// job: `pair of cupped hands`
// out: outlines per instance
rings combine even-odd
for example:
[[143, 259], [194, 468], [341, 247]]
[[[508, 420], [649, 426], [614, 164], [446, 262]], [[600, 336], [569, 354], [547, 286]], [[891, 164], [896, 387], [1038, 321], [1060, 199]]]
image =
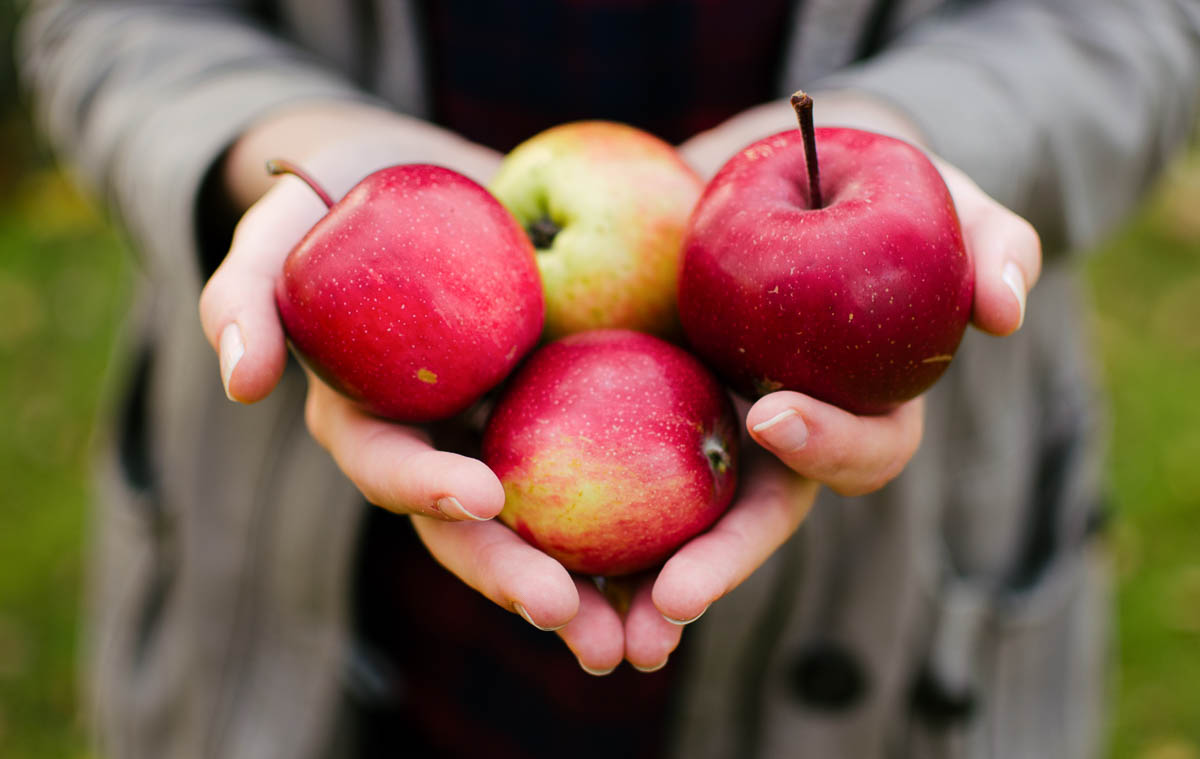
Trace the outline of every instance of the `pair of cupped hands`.
[[[684, 545], [658, 571], [636, 579], [619, 611], [589, 578], [574, 575], [496, 520], [506, 498], [497, 477], [480, 460], [434, 447], [430, 429], [393, 423], [369, 416], [310, 373], [305, 413], [309, 431], [371, 503], [413, 517], [414, 527], [432, 556], [469, 586], [540, 629], [557, 633], [589, 674], [605, 675], [625, 660], [644, 672], [661, 668], [681, 639], [683, 628], [753, 573], [801, 525], [822, 484], [845, 496], [874, 492], [900, 473], [916, 450], [922, 437], [923, 399], [915, 399], [882, 416], [857, 416], [797, 392], [779, 391], [739, 406], [749, 436], [737, 499], [713, 527]], [[231, 200], [245, 210], [226, 258], [205, 287], [199, 306], [204, 333], [218, 354], [223, 385], [230, 399], [249, 404], [269, 395], [283, 372], [288, 352], [274, 302], [274, 283], [287, 254], [326, 210], [315, 194], [295, 178], [270, 179], [264, 161], [282, 156], [303, 165], [337, 199], [371, 171], [399, 163], [438, 163], [487, 185], [502, 156], [427, 123], [357, 102], [325, 102], [300, 105], [271, 115], [245, 132], [226, 155], [221, 174]], [[1006, 336], [1023, 322], [1026, 294], [1040, 273], [1040, 241], [1028, 223], [986, 195], [965, 174], [934, 157], [955, 201], [975, 273], [974, 325], [987, 333]], [[739, 149], [764, 136], [796, 126], [790, 104], [783, 101], [754, 108], [680, 145], [681, 154], [706, 180]], [[922, 135], [894, 107], [850, 93], [816, 94], [816, 122], [871, 129], [923, 144]]]

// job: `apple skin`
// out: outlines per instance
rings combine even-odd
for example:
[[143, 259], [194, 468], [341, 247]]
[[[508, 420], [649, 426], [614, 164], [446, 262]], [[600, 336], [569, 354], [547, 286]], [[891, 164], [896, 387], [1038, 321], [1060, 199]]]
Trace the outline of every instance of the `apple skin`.
[[443, 167], [414, 164], [381, 169], [361, 181], [310, 230], [287, 258], [275, 287], [278, 311], [294, 350], [322, 379], [374, 415], [412, 423], [443, 419], [457, 414], [502, 381], [539, 339], [543, 315], [543, 298], [531, 243], [514, 219], [480, 184]]
[[569, 336], [540, 348], [513, 377], [488, 422], [483, 441], [483, 458], [502, 481], [507, 499], [499, 518], [534, 545], [578, 573], [613, 576], [636, 572], [662, 562], [684, 542], [711, 525], [727, 508], [736, 488], [739, 429], [728, 394], [700, 362], [680, 348], [648, 335], [622, 330], [597, 330]]
[[538, 250], [537, 260], [546, 292], [546, 339], [597, 328], [626, 328], [671, 338], [680, 338], [676, 301], [681, 241], [690, 213], [703, 188], [703, 182], [671, 145], [637, 128], [612, 122], [592, 121], [563, 124], [535, 135], [508, 154], [488, 187], [526, 229], [545, 218], [560, 230]]
[[892, 137], [846, 128], [815, 129], [823, 208], [811, 209], [802, 132], [794, 129], [759, 141], [734, 156], [709, 183], [692, 216], [685, 240], [679, 299], [682, 324], [693, 348], [735, 388], [750, 397], [781, 389], [796, 390], [859, 414], [883, 413], [929, 388], [946, 369], [970, 320], [974, 277], [951, 196], [936, 168], [919, 149]]

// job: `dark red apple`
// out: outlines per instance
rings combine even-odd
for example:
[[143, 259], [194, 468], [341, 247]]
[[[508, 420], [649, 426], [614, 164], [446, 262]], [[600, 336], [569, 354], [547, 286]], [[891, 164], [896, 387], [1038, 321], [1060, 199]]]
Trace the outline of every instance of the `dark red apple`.
[[454, 416], [499, 383], [538, 340], [543, 322], [543, 295], [532, 244], [513, 216], [480, 185], [450, 169], [429, 165], [401, 165], [379, 170], [366, 177], [336, 204], [296, 167], [279, 163], [272, 171], [296, 173], [319, 193], [331, 208], [287, 257], [275, 291], [279, 314], [294, 349], [321, 378], [373, 414], [402, 422], [426, 422]]
[[739, 391], [754, 396], [781, 389], [797, 390], [857, 413], [881, 413], [924, 392], [944, 372], [959, 344], [972, 311], [973, 276], [952, 198], [937, 169], [920, 150], [903, 141], [875, 133], [845, 128], [811, 129], [811, 100], [798, 96], [792, 99], [807, 129], [781, 133], [751, 145], [732, 158], [710, 182], [693, 213], [685, 237], [679, 299], [682, 325], [694, 349]]
[[512, 379], [487, 423], [482, 456], [503, 483], [507, 499], [500, 518], [528, 541], [576, 572], [610, 576], [632, 573], [660, 563], [685, 541], [708, 527], [727, 508], [736, 486], [738, 426], [727, 392], [699, 362], [683, 350], [657, 338], [625, 330], [599, 330], [575, 334], [539, 349]]

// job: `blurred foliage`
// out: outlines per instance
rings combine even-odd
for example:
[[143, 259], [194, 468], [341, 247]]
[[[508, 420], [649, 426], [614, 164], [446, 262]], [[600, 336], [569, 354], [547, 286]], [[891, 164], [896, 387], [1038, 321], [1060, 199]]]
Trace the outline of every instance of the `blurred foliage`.
[[129, 300], [129, 264], [121, 245], [94, 210], [65, 183], [33, 138], [33, 131], [20, 108], [12, 56], [15, 13], [22, 0], [0, 0], [0, 315], [0, 530], [0, 756], [22, 759], [90, 756], [79, 710], [78, 643], [91, 453], [94, 422], [120, 320]]
[[1118, 566], [1118, 666], [1112, 756], [1151, 759], [1200, 759], [1200, 529], [1196, 529], [1200, 515], [1200, 147], [1195, 146], [1168, 174], [1143, 211], [1091, 259], [1086, 272], [1093, 297], [1092, 324], [1112, 405], [1113, 438], [1110, 473], [1117, 515], [1112, 535]]
[[130, 294], [128, 259], [120, 244], [89, 204], [77, 195], [32, 147], [27, 126], [10, 118], [0, 124], [0, 141], [24, 150], [5, 154], [0, 170], [0, 376], [0, 756], [16, 759], [87, 756], [78, 706], [77, 656], [89, 480], [93, 425], [121, 320]]

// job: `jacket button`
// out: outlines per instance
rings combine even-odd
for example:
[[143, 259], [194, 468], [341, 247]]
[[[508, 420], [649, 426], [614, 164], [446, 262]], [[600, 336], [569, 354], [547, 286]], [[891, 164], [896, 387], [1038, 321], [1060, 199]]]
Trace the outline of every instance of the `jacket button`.
[[829, 641], [815, 643], [802, 652], [791, 668], [790, 685], [794, 696], [802, 703], [812, 708], [827, 711], [843, 711], [851, 708], [862, 700], [867, 691], [867, 677], [862, 665], [842, 647]]
[[925, 668], [917, 678], [912, 691], [912, 705], [914, 713], [932, 728], [943, 729], [969, 721], [976, 710], [977, 699], [973, 690], [969, 688], [952, 689]]

